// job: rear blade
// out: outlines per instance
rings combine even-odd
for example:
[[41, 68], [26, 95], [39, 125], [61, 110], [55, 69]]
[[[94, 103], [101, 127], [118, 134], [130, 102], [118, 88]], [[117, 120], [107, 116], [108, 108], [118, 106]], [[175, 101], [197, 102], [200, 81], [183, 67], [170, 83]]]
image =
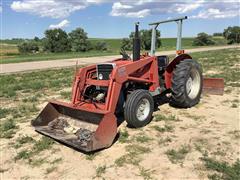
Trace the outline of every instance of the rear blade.
[[224, 79], [220, 78], [204, 78], [203, 81], [203, 93], [208, 94], [219, 95], [223, 95], [224, 91]]

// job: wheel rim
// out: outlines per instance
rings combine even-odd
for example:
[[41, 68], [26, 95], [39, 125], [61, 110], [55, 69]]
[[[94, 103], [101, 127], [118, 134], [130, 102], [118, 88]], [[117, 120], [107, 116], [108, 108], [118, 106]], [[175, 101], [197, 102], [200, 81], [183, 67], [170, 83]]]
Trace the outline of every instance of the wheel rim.
[[187, 81], [186, 82], [186, 90], [189, 97], [189, 98], [193, 99], [197, 97], [199, 93], [201, 84], [201, 80], [199, 71], [195, 68], [192, 68], [190, 74], [190, 75]]
[[150, 103], [148, 99], [144, 98], [145, 99], [142, 99], [137, 109], [136, 114], [137, 117], [139, 121], [144, 121], [148, 116], [150, 112]]

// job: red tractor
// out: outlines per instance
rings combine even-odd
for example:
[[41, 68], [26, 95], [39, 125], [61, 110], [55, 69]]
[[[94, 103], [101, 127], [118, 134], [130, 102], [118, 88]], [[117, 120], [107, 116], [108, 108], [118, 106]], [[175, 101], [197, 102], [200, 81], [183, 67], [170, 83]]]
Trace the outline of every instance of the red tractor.
[[[127, 122], [129, 126], [137, 128], [147, 125], [152, 119], [152, 114], [157, 107], [162, 103], [163, 96], [167, 98], [171, 106], [183, 108], [189, 108], [197, 104], [200, 100], [203, 87], [207, 90], [220, 95], [223, 91], [223, 79], [207, 79], [203, 82], [202, 69], [198, 62], [192, 59], [192, 57], [184, 52], [181, 48], [181, 39], [182, 21], [188, 17], [179, 18], [150, 24], [152, 27], [152, 44], [150, 56], [149, 54], [140, 55], [140, 41], [138, 33], [138, 23], [136, 23], [135, 37], [133, 41], [133, 58], [130, 58], [126, 53], [122, 53], [123, 57], [109, 62], [83, 67], [76, 73], [72, 87], [72, 98], [71, 103], [57, 102], [55, 101], [49, 102], [36, 119], [31, 122], [37, 131], [76, 148], [87, 152], [108, 147], [112, 144], [117, 134], [117, 128], [120, 123], [117, 117], [122, 115]], [[178, 23], [177, 53], [175, 58], [169, 63], [169, 56], [155, 56], [155, 49], [156, 29], [159, 24], [174, 21]]]

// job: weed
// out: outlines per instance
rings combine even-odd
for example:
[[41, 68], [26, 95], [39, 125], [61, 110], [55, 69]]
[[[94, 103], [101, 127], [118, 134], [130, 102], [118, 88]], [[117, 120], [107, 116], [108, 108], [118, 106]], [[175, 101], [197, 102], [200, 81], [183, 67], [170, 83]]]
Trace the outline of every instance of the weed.
[[169, 159], [172, 163], [177, 163], [181, 162], [182, 163], [186, 156], [189, 152], [190, 150], [190, 146], [185, 145], [181, 146], [178, 150], [172, 149], [167, 151], [166, 153]]
[[115, 162], [116, 166], [121, 167], [125, 164], [127, 164], [138, 165], [141, 160], [141, 157], [139, 157], [143, 154], [151, 152], [151, 149], [143, 146], [132, 144], [130, 145], [129, 145], [125, 147], [127, 152], [128, 153], [115, 160]]
[[233, 135], [234, 139], [240, 139], [240, 131], [238, 130], [233, 130], [235, 131], [230, 131], [229, 134]]
[[32, 137], [28, 136], [22, 136], [24, 137], [20, 137], [16, 139], [16, 144], [14, 146], [16, 149], [21, 147], [23, 144], [30, 143], [35, 141]]
[[154, 173], [154, 170], [149, 169], [145, 169], [144, 167], [139, 166], [139, 170], [140, 174], [139, 175], [143, 177], [144, 180], [148, 180], [153, 179], [151, 175]]
[[51, 139], [47, 137], [43, 136], [40, 140], [35, 143], [33, 147], [33, 151], [35, 154], [45, 150], [48, 149], [50, 149], [55, 142]]
[[161, 114], [157, 114], [153, 117], [155, 117], [155, 121], [157, 122], [160, 121], [179, 121], [179, 119], [174, 115], [166, 116]]
[[157, 114], [153, 117], [155, 117], [155, 120], [156, 122], [165, 120], [166, 118], [167, 117], [161, 114]]
[[16, 132], [15, 130], [19, 128], [18, 127], [13, 119], [9, 119], [7, 120], [6, 120], [2, 123], [0, 125], [0, 137], [3, 138], [12, 138], [13, 136]]
[[56, 158], [58, 159], [54, 159], [51, 163], [52, 164], [56, 164], [62, 161], [64, 159], [60, 158]]
[[126, 129], [122, 131], [120, 131], [120, 136], [118, 140], [120, 143], [124, 143], [128, 142], [129, 138], [128, 140], [129, 135]]
[[17, 156], [15, 156], [14, 160], [17, 161], [15, 160], [25, 159], [29, 159], [30, 158], [32, 153], [27, 151], [28, 150], [24, 150], [20, 151], [18, 154], [17, 152]]
[[45, 174], [49, 174], [58, 169], [57, 168], [57, 167], [54, 166], [52, 167], [47, 168]]
[[36, 141], [35, 142], [31, 151], [24, 150], [19, 152], [15, 158], [13, 159], [17, 160], [24, 159], [28, 159], [29, 163], [31, 163], [32, 159], [31, 159], [34, 155], [38, 154], [43, 151], [51, 148], [54, 143], [54, 141], [53, 140], [49, 138], [44, 136], [40, 140]]
[[11, 109], [4, 108], [0, 108], [0, 119], [3, 118], [5, 118], [11, 110]]
[[203, 138], [199, 138], [198, 140], [197, 138], [194, 144], [196, 150], [202, 153], [204, 153], [203, 147], [204, 148], [206, 148], [208, 145], [208, 140]]
[[171, 142], [172, 142], [171, 138], [169, 137], [165, 137], [167, 138], [160, 138], [160, 140], [158, 142], [159, 145], [166, 145]]
[[153, 139], [151, 138], [150, 138], [147, 136], [143, 134], [144, 135], [139, 135], [136, 137], [136, 141], [141, 143], [145, 143], [150, 141]]
[[159, 132], [173, 132], [174, 128], [173, 126], [169, 125], [165, 125], [164, 127], [160, 127], [156, 125], [154, 126], [152, 126], [152, 128]]
[[172, 115], [168, 116], [166, 120], [171, 121], [180, 121], [175, 115]]
[[38, 167], [47, 162], [49, 162], [44, 158], [41, 158], [37, 159], [29, 159], [30, 164], [34, 167]]
[[231, 107], [234, 108], [238, 108], [238, 104], [234, 103], [232, 103]]
[[96, 172], [96, 177], [101, 177], [106, 171], [106, 166], [104, 165], [102, 166], [97, 167]]
[[237, 158], [236, 162], [231, 165], [229, 163], [225, 162], [220, 162], [214, 159], [210, 158], [206, 155], [200, 159], [205, 162], [205, 167], [210, 170], [215, 171], [216, 173], [209, 175], [209, 179], [218, 179], [235, 180], [239, 180], [240, 178], [240, 160], [238, 159]]
[[91, 153], [86, 155], [86, 159], [89, 160], [94, 160], [94, 158], [100, 153], [94, 152], [96, 153]]

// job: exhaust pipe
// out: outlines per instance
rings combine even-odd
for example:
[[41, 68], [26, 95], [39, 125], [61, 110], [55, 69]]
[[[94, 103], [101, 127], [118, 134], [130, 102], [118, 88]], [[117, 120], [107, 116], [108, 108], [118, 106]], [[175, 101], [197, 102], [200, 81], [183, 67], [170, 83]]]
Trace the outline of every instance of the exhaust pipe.
[[133, 41], [133, 61], [136, 61], [140, 59], [140, 45], [139, 30], [139, 22], [135, 23], [135, 35]]

